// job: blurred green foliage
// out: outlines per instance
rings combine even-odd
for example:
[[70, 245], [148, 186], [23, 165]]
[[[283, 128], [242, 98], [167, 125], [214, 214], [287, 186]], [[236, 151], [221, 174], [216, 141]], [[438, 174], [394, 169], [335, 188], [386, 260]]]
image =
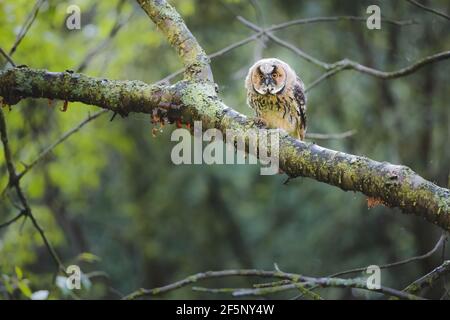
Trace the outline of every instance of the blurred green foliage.
[[[63, 289], [61, 274], [56, 278], [56, 268], [32, 222], [22, 220], [0, 231], [0, 298], [118, 298], [140, 287], [157, 287], [198, 272], [214, 269], [245, 268], [272, 269], [275, 262], [282, 270], [312, 276], [325, 275], [351, 268], [389, 262], [423, 253], [432, 248], [440, 233], [438, 229], [416, 217], [402, 215], [396, 210], [379, 207], [368, 210], [365, 197], [301, 177], [283, 186], [284, 176], [260, 176], [258, 166], [223, 165], [219, 166], [190, 165], [174, 166], [170, 160], [172, 125], [154, 139], [149, 117], [138, 114], [112, 121], [105, 115], [89, 124], [53, 151], [47, 158], [24, 177], [22, 183], [35, 215], [66, 265], [79, 264], [84, 274], [83, 290], [71, 292]], [[450, 166], [449, 62], [443, 61], [426, 67], [407, 77], [388, 81], [351, 71], [344, 71], [309, 91], [309, 132], [332, 133], [355, 129], [358, 134], [343, 140], [316, 141], [327, 147], [380, 160], [408, 165], [424, 177], [442, 186], [447, 186]], [[399, 69], [424, 56], [449, 49], [450, 39], [447, 22], [404, 1], [315, 1], [171, 0], [206, 51], [210, 53], [246, 37], [252, 32], [235, 19], [237, 14], [265, 26], [303, 17], [347, 15], [365, 16], [368, 4], [379, 4], [383, 16], [396, 19], [417, 19], [418, 24], [400, 27], [383, 24], [381, 30], [370, 31], [360, 22], [336, 22], [301, 25], [278, 31], [277, 35], [324, 61], [333, 62], [346, 57], [383, 70]], [[56, 71], [76, 68], [88, 53], [107, 37], [117, 18], [124, 19], [133, 12], [133, 16], [120, 31], [92, 60], [84, 72], [92, 76], [116, 79], [136, 79], [152, 83], [179, 69], [180, 61], [153, 24], [133, 1], [90, 1], [86, 0], [60, 1], [49, 0], [41, 9], [35, 22], [13, 56], [16, 63]], [[70, 102], [68, 112], [59, 112], [63, 102], [55, 100], [49, 109], [47, 100], [25, 100], [6, 114], [11, 147], [19, 170], [46, 147], [97, 108]], [[308, 85], [324, 72], [291, 52], [268, 41], [257, 41], [234, 50], [211, 61], [223, 101], [249, 116], [253, 114], [245, 104], [244, 79], [248, 66], [261, 57], [277, 56], [293, 66]], [[0, 46], [8, 51], [35, 2], [28, 0], [0, 1]], [[441, 261], [436, 257], [382, 272], [383, 285], [401, 288], [430, 270]], [[82, 15], [82, 30], [72, 31], [65, 29], [66, 9], [69, 4], [79, 4]], [[329, 289], [319, 292], [328, 298], [364, 298], [359, 291]], [[0, 201], [0, 223], [12, 218], [18, 212], [4, 196]], [[170, 298], [211, 298], [210, 294], [194, 292], [186, 288], [163, 296]], [[249, 279], [223, 279], [206, 282], [207, 286], [249, 286]], [[0, 159], [0, 187], [6, 186], [8, 179], [2, 152]], [[432, 1], [433, 6], [450, 11], [449, 2]], [[429, 295], [437, 297], [438, 288]]]

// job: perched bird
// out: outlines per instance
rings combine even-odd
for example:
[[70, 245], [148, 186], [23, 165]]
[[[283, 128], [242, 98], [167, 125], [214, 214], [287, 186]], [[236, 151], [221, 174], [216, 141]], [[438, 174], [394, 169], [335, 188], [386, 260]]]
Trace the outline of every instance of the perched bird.
[[281, 128], [285, 130], [292, 136], [303, 141], [306, 131], [306, 96], [303, 82], [296, 74], [294, 70], [286, 63], [276, 58], [260, 59], [250, 68], [245, 81], [245, 85], [247, 92], [247, 102], [252, 109], [256, 111], [257, 120], [261, 122], [270, 128]]

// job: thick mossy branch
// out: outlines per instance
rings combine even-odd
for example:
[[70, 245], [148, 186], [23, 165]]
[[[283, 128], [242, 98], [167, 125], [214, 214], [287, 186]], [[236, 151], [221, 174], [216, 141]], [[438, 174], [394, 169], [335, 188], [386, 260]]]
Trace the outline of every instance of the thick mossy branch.
[[178, 12], [164, 0], [137, 0], [141, 7], [164, 34], [173, 48], [177, 51], [186, 69], [185, 74], [185, 79], [198, 80], [213, 81], [213, 77], [210, 66], [210, 60], [202, 48], [187, 27]]
[[95, 78], [70, 71], [62, 72], [52, 72], [24, 67], [0, 71], [0, 95], [3, 99], [3, 104], [12, 105], [17, 103], [23, 98], [38, 98], [57, 99], [65, 101], [75, 101], [97, 106], [115, 112], [124, 116], [131, 112], [136, 112], [153, 114], [157, 111], [165, 114], [169, 112], [176, 114], [181, 104], [179, 92], [186, 85], [182, 82], [169, 87], [150, 85], [140, 81], [124, 81]]
[[[291, 177], [308, 177], [340, 188], [346, 191], [358, 191], [370, 197], [378, 199], [385, 205], [389, 207], [397, 207], [407, 214], [412, 213], [422, 217], [446, 230], [450, 231], [450, 190], [438, 186], [424, 179], [408, 167], [391, 164], [387, 162], [378, 162], [362, 156], [353, 155], [321, 147], [313, 143], [308, 143], [296, 140], [285, 134], [281, 134], [280, 147], [280, 167]], [[222, 104], [223, 113], [221, 122], [216, 126], [222, 130], [232, 129], [240, 131], [245, 136], [245, 131], [252, 127], [253, 123], [232, 109]]]
[[[196, 120], [202, 121], [203, 129], [216, 128], [224, 131], [232, 129], [242, 136], [247, 136], [248, 130], [256, 128], [254, 122], [221, 102], [216, 95], [214, 85], [207, 82], [181, 81], [172, 86], [153, 86], [137, 81], [116, 81], [92, 78], [84, 75], [69, 72], [57, 73], [26, 68], [15, 68], [0, 73], [0, 93], [5, 103], [11, 105], [26, 97], [56, 99], [78, 101], [108, 109], [121, 114], [132, 112], [148, 113], [173, 122], [174, 119], [187, 123]], [[324, 148], [317, 145], [296, 140], [288, 136], [284, 131], [280, 131], [280, 167], [291, 177], [308, 177], [340, 188], [347, 191], [357, 191], [379, 200], [388, 207], [397, 207], [407, 214], [412, 213], [422, 217], [450, 232], [450, 190], [440, 187], [422, 178], [409, 168], [384, 162], [379, 162], [366, 158]]]

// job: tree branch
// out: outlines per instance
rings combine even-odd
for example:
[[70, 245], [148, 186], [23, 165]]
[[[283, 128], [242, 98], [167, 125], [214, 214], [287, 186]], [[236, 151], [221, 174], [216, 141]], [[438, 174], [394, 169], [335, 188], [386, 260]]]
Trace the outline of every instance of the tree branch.
[[[433, 248], [428, 252], [422, 255], [409, 258], [399, 261], [383, 265], [379, 265], [380, 270], [381, 269], [385, 269], [399, 266], [407, 264], [416, 261], [425, 259], [432, 256], [444, 243], [446, 239], [446, 235], [444, 233], [439, 239]], [[353, 273], [360, 272], [367, 270], [367, 267], [362, 267], [336, 273], [329, 276], [330, 277], [335, 277]]]
[[[266, 31], [275, 31], [287, 28], [296, 25], [309, 24], [327, 22], [351, 21], [354, 22], [366, 22], [368, 17], [361, 16], [363, 17], [357, 16], [331, 16], [329, 17], [317, 17], [298, 19], [293, 20], [274, 25], [266, 29]], [[417, 24], [417, 21], [413, 20], [397, 20], [385, 18], [381, 18], [381, 22], [392, 25], [397, 26], [404, 26], [408, 25]]]
[[16, 215], [16, 216], [9, 220], [1, 224], [0, 225], [0, 229], [7, 227], [15, 222], [20, 218], [24, 216], [24, 214], [25, 213], [21, 212], [20, 213]]
[[11, 220], [3, 224], [2, 227], [7, 226], [16, 221], [23, 215], [29, 217], [34, 227], [38, 232], [52, 258], [57, 266], [59, 271], [65, 273], [65, 268], [55, 250], [47, 238], [43, 229], [35, 218], [21, 187], [12, 158], [12, 154], [10, 150], [6, 126], [6, 123], [3, 111], [0, 108], [0, 135], [3, 146], [5, 159], [9, 175], [9, 186], [15, 189], [19, 200], [23, 207], [21, 210], [20, 214]]
[[47, 0], [36, 0], [36, 2], [31, 11], [27, 17], [25, 22], [18, 34], [14, 43], [12, 47], [9, 52], [9, 56], [13, 55], [23, 39], [24, 38], [34, 22], [38, 14], [41, 7], [45, 2]]
[[416, 1], [412, 0], [406, 0], [410, 3], [424, 10], [432, 13], [442, 17], [448, 20], [450, 20], [450, 16], [444, 13], [429, 7], [423, 5]]
[[106, 38], [104, 39], [98, 44], [89, 51], [81, 62], [76, 69], [77, 72], [83, 72], [91, 62], [96, 55], [109, 45], [112, 40], [119, 32], [130, 20], [134, 16], [134, 12], [130, 13], [126, 18], [122, 19], [121, 16], [121, 12], [125, 1], [120, 1], [117, 6], [116, 13], [116, 20], [109, 32]]
[[[325, 22], [354, 21], [366, 22], [367, 17], [348, 16], [332, 16], [330, 17], [320, 17], [300, 19], [293, 20], [278, 24], [265, 29], [265, 32], [275, 31], [290, 27], [290, 26], [306, 24]], [[264, 35], [264, 31], [262, 32], [258, 32], [252, 35], [241, 40], [231, 44], [215, 52], [208, 55], [210, 59], [216, 58], [241, 46], [251, 42], [259, 38]], [[417, 22], [413, 20], [398, 20], [388, 19], [382, 18], [381, 21], [390, 24], [398, 26], [403, 26], [407, 25], [416, 24]], [[162, 79], [157, 82], [157, 84], [162, 84], [168, 82], [177, 76], [183, 73], [185, 69], [183, 68], [176, 71]], [[312, 84], [310, 88], [312, 88]]]
[[446, 51], [434, 54], [420, 59], [411, 65], [395, 71], [387, 72], [368, 67], [346, 58], [334, 63], [327, 63], [311, 56], [292, 44], [286, 41], [281, 39], [264, 29], [259, 27], [242, 17], [237, 17], [238, 20], [251, 29], [257, 32], [262, 32], [267, 35], [269, 39], [282, 46], [292, 51], [307, 61], [312, 63], [330, 72], [328, 72], [315, 81], [308, 89], [310, 89], [319, 82], [343, 70], [353, 70], [379, 78], [384, 79], [392, 79], [406, 76], [416, 71], [426, 65], [450, 58], [450, 51]]
[[325, 278], [318, 278], [304, 277], [306, 281], [299, 283], [293, 283], [271, 287], [251, 289], [243, 289], [231, 290], [232, 295], [237, 297], [254, 296], [258, 296], [281, 292], [296, 289], [316, 287], [327, 288], [355, 288], [370, 291], [378, 292], [391, 297], [408, 300], [423, 300], [423, 298], [388, 287], [382, 286], [378, 289], [368, 289], [366, 280], [357, 278], [353, 279]]
[[[220, 56], [237, 48], [253, 41], [259, 38], [263, 33], [255, 33], [255, 34], [236, 42], [229, 45], [223, 48], [208, 55], [208, 58], [212, 59]], [[176, 71], [162, 79], [157, 82], [156, 84], [163, 84], [168, 82], [177, 76], [183, 73], [186, 70], [183, 68]]]
[[10, 56], [0, 47], [0, 55], [2, 55], [7, 61], [8, 62], [14, 67], [16, 66], [14, 62]]
[[403, 291], [412, 294], [418, 294], [425, 288], [430, 287], [434, 285], [438, 279], [445, 275], [450, 273], [450, 260], [446, 260], [443, 264], [436, 268], [426, 275], [419, 279], [415, 281], [405, 288]]
[[314, 286], [327, 287], [350, 288], [356, 288], [378, 292], [391, 296], [403, 299], [423, 299], [415, 295], [384, 287], [372, 290], [367, 288], [367, 284], [365, 280], [359, 279], [318, 278], [309, 277], [297, 274], [287, 273], [279, 271], [269, 271], [253, 269], [245, 269], [241, 270], [234, 270], [212, 271], [205, 272], [192, 275], [184, 279], [165, 286], [152, 289], [140, 289], [128, 295], [124, 299], [130, 300], [149, 296], [154, 296], [166, 293], [192, 284], [205, 279], [229, 277], [233, 276], [270, 278], [290, 280], [292, 283], [284, 285], [277, 285], [273, 287], [268, 287], [252, 289], [236, 289], [232, 288], [216, 289], [203, 289], [196, 287], [197, 290], [219, 293], [231, 293], [235, 296], [264, 295], [288, 290], [306, 288]]
[[28, 164], [25, 164], [25, 169], [16, 176], [19, 180], [27, 173], [38, 163], [43, 159], [60, 144], [70, 137], [72, 135], [78, 131], [84, 126], [93, 120], [97, 118], [103, 114], [107, 112], [107, 110], [102, 110], [92, 115], [90, 115], [76, 126], [65, 133], [57, 140], [41, 152], [40, 152], [38, 156]]
[[[255, 123], [226, 105], [218, 98], [213, 85], [202, 77], [190, 76], [200, 81], [181, 81], [172, 86], [148, 85], [139, 81], [115, 81], [104, 79], [96, 79], [80, 74], [68, 72], [57, 73], [26, 68], [15, 68], [0, 72], [0, 93], [5, 103], [12, 105], [26, 97], [58, 99], [81, 102], [98, 106], [125, 115], [132, 111], [155, 115], [170, 122], [177, 120], [192, 124], [195, 119], [203, 122], [203, 129], [216, 128], [223, 132], [232, 128], [242, 136], [246, 136], [249, 130], [255, 128]], [[377, 198], [386, 206], [399, 208], [405, 213], [418, 215], [448, 231], [450, 227], [450, 191], [422, 178], [409, 168], [384, 162], [379, 162], [363, 157], [327, 149], [314, 144], [296, 140], [286, 134], [280, 129], [280, 168], [291, 177], [308, 177], [340, 188], [346, 191], [359, 191], [369, 197]], [[167, 16], [175, 11], [162, 0], [148, 1], [138, 0], [149, 12], [150, 17], [160, 14], [167, 19], [154, 18], [174, 46], [181, 45], [180, 54], [188, 65], [192, 62], [193, 54], [185, 51], [190, 48], [196, 53], [198, 45], [190, 33], [183, 34], [185, 26], [179, 16]], [[200, 66], [205, 62], [204, 58], [200, 58]], [[204, 74], [200, 71], [194, 75]]]
[[[3, 98], [3, 102], [9, 105], [14, 105], [23, 97], [58, 99], [66, 101], [76, 101], [98, 106], [115, 112], [125, 116], [130, 112], [152, 113], [156, 107], [169, 109], [175, 101], [177, 87], [152, 86], [139, 81], [123, 81], [94, 78], [70, 71], [62, 72], [51, 72], [43, 70], [21, 67], [0, 72], [0, 94]], [[182, 83], [177, 86], [182, 87]]]
[[[160, 118], [166, 118], [172, 122], [181, 117], [186, 121], [202, 120], [204, 129], [215, 127], [223, 131], [232, 128], [244, 135], [256, 124], [219, 101], [212, 86], [195, 83], [180, 82], [170, 87], [150, 86], [138, 81], [113, 81], [97, 79], [74, 73], [53, 73], [42, 70], [36, 70], [25, 68], [15, 68], [0, 73], [0, 94], [8, 105], [16, 103], [23, 97], [41, 97], [82, 102], [99, 106], [123, 114], [131, 112], [158, 113]], [[381, 163], [370, 159], [323, 148], [317, 145], [296, 140], [280, 131], [282, 137], [280, 143], [280, 167], [291, 177], [304, 176], [339, 187], [344, 190], [359, 191], [370, 197], [378, 198], [388, 207], [398, 207], [405, 213], [413, 213], [422, 217], [446, 230], [450, 230], [450, 191], [425, 180], [407, 167], [394, 165], [386, 162]]]
[[176, 50], [186, 69], [185, 74], [186, 79], [196, 80], [213, 81], [213, 77], [211, 69], [209, 65], [210, 61], [206, 54], [195, 38], [189, 30], [180, 16], [177, 11], [164, 0], [137, 0], [142, 8], [167, 38], [172, 47]]

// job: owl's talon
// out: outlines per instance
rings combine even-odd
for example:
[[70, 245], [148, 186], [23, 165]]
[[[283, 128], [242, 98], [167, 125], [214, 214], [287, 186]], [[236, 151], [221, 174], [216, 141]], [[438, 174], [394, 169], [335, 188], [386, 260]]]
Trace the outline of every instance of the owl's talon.
[[179, 120], [176, 120], [176, 124], [177, 128], [182, 128], [182, 124], [181, 120], [177, 119]]

